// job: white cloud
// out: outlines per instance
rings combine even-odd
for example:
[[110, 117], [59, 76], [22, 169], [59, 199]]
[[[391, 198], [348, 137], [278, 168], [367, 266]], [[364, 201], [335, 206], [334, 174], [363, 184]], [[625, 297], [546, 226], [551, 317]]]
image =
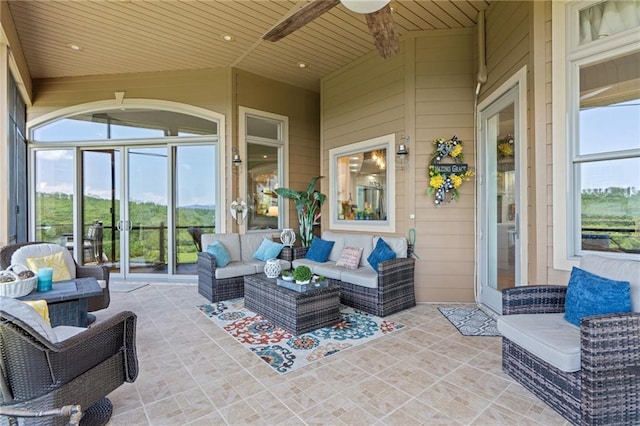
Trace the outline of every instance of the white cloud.
[[37, 156], [38, 160], [54, 161], [65, 160], [69, 160], [73, 159], [73, 154], [72, 156], [73, 151], [69, 150], [41, 150], [43, 151], [38, 151]]
[[73, 194], [73, 185], [66, 183], [55, 184], [51, 185], [46, 182], [39, 182], [36, 189], [36, 192], [43, 193], [56, 193]]

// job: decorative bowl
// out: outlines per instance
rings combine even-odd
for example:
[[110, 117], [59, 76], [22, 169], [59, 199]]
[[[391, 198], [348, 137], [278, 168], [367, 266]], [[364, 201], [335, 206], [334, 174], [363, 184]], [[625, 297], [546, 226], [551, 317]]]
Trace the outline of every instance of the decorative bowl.
[[27, 295], [33, 291], [37, 283], [37, 277], [34, 277], [22, 280], [12, 271], [4, 270], [6, 271], [0, 271], [0, 276], [10, 276], [14, 278], [13, 282], [0, 283], [0, 296], [12, 298], [18, 298]]

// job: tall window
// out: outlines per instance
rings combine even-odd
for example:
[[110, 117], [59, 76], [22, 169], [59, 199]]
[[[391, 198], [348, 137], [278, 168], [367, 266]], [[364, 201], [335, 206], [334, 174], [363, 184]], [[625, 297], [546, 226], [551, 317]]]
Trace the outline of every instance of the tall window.
[[[572, 143], [569, 150], [570, 188], [573, 196], [571, 209], [573, 255], [578, 255], [586, 251], [611, 252], [640, 255], [640, 45], [637, 41], [640, 28], [636, 20], [634, 29], [626, 14], [640, 12], [640, 3], [610, 0], [572, 10], [573, 23], [579, 30], [578, 42], [570, 42], [568, 61], [570, 123], [569, 134]], [[635, 35], [635, 42], [627, 43], [626, 34]]]
[[246, 193], [246, 201], [249, 209], [246, 221], [246, 228], [247, 232], [283, 228], [283, 204], [281, 199], [275, 194], [274, 189], [283, 186], [283, 179], [284, 149], [287, 131], [287, 118], [273, 114], [241, 107], [240, 109], [242, 133], [245, 141], [243, 152], [244, 161], [246, 165]]

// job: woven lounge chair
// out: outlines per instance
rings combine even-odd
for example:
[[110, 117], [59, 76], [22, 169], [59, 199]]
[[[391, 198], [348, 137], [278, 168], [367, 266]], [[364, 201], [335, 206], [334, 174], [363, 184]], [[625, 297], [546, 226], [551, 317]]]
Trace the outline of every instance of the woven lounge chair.
[[[75, 278], [93, 277], [100, 281], [104, 282], [103, 295], [88, 298], [88, 311], [91, 312], [107, 308], [110, 303], [109, 280], [109, 267], [102, 265], [91, 265], [83, 266], [79, 265], [75, 262], [66, 248], [60, 246], [60, 250], [64, 252], [69, 264], [73, 263], [74, 267], [74, 272]], [[19, 249], [26, 246], [34, 246], [40, 244], [48, 244], [50, 243], [30, 242], [27, 242], [10, 245], [0, 248], [0, 269], [5, 269], [12, 264], [12, 255]]]
[[[88, 329], [66, 328], [77, 330], [55, 332], [72, 336], [60, 341], [51, 340], [49, 331], [43, 332], [43, 328], [23, 317], [19, 318], [15, 311], [7, 312], [8, 301], [4, 300], [0, 305], [0, 424], [4, 424], [7, 417], [12, 421], [19, 416], [25, 424], [52, 425], [68, 424], [70, 420], [58, 416], [30, 418], [33, 412], [51, 412], [66, 406], [79, 405], [84, 415], [83, 424], [105, 424], [111, 415], [112, 406], [106, 396], [125, 382], [134, 382], [138, 373], [136, 349], [136, 316], [131, 312], [122, 312], [104, 321], [98, 322]], [[66, 327], [57, 327], [52, 330]]]
[[[640, 425], [640, 312], [636, 307], [635, 312], [582, 317], [579, 330], [580, 339], [578, 371], [567, 371], [552, 365], [506, 337], [503, 337], [503, 370], [572, 423], [584, 425]], [[565, 313], [566, 286], [526, 286], [502, 290], [503, 318], [520, 314], [533, 314], [541, 316]], [[630, 281], [632, 286], [640, 281], [640, 263], [613, 259], [606, 259], [596, 256], [583, 256], [580, 268], [611, 279]], [[502, 331], [500, 318], [498, 328]]]

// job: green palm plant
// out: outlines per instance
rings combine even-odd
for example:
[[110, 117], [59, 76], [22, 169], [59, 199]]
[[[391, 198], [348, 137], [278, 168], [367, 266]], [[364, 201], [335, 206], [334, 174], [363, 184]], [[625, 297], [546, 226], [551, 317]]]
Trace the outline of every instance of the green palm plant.
[[303, 247], [308, 247], [311, 243], [313, 236], [313, 226], [319, 225], [320, 209], [326, 199], [326, 195], [321, 193], [315, 189], [317, 182], [323, 176], [318, 176], [311, 179], [310, 183], [306, 191], [298, 191], [288, 188], [279, 188], [275, 189], [276, 194], [284, 198], [288, 198], [294, 200], [298, 216], [299, 226], [299, 238]]

